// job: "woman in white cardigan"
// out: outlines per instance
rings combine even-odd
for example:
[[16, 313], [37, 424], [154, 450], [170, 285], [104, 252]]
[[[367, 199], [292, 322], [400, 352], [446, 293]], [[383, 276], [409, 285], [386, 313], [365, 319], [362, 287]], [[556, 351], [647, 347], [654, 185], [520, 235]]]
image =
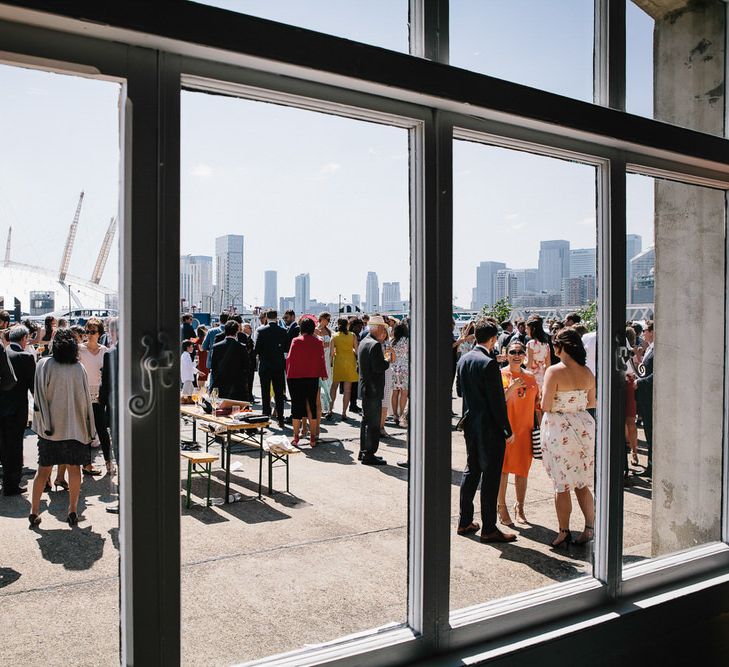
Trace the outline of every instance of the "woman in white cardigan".
[[29, 516], [30, 528], [37, 526], [42, 522], [39, 514], [41, 497], [54, 465], [67, 465], [69, 480], [69, 504], [67, 521], [71, 527], [78, 523], [77, 510], [81, 479], [81, 466], [88, 464], [90, 460], [90, 444], [96, 435], [88, 378], [84, 369], [78, 361], [78, 342], [71, 330], [57, 330], [52, 346], [52, 355], [40, 360], [36, 368], [34, 400], [33, 429], [38, 435], [39, 465], [33, 484], [31, 512]]

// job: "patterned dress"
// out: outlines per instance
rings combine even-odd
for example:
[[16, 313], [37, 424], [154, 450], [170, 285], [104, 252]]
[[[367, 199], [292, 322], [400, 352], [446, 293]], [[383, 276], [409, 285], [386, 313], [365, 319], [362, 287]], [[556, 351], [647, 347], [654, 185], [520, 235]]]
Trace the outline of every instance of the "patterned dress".
[[391, 365], [394, 373], [393, 389], [400, 390], [408, 390], [409, 384], [409, 338], [403, 337], [398, 340], [393, 346], [396, 356], [395, 362]]
[[534, 375], [537, 381], [540, 392], [542, 387], [546, 369], [550, 364], [549, 358], [550, 354], [550, 349], [548, 344], [532, 339], [527, 342], [527, 349], [532, 351], [532, 363], [529, 369]]
[[594, 476], [595, 424], [593, 417], [586, 411], [587, 401], [587, 390], [572, 390], [570, 391], [556, 391], [551, 411], [543, 413], [540, 431], [544, 465], [548, 475], [553, 482], [555, 492], [562, 492], [592, 485]]
[[327, 372], [327, 378], [323, 379], [319, 378], [319, 386], [321, 395], [322, 409], [323, 412], [331, 412], [331, 400], [330, 393], [332, 382], [332, 372], [330, 347], [331, 335], [325, 334], [319, 339], [323, 342], [324, 350], [325, 364]]

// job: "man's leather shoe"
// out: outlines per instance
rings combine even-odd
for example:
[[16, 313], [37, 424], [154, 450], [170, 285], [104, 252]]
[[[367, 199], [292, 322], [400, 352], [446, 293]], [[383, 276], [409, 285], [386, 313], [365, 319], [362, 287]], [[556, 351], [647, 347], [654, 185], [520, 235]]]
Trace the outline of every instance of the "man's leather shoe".
[[485, 534], [482, 532], [480, 536], [480, 542], [485, 543], [506, 543], [515, 541], [517, 538], [517, 534], [508, 533], [504, 533], [497, 529], [498, 530]]
[[27, 492], [27, 487], [23, 486], [24, 487], [18, 487], [14, 489], [8, 489], [3, 491], [4, 496], [15, 496], [20, 495]]
[[378, 466], [387, 465], [386, 461], [382, 457], [376, 456], [365, 456], [362, 460], [362, 465], [373, 465]]
[[365, 455], [366, 454], [362, 451], [359, 451], [358, 456], [358, 461], [362, 461]]

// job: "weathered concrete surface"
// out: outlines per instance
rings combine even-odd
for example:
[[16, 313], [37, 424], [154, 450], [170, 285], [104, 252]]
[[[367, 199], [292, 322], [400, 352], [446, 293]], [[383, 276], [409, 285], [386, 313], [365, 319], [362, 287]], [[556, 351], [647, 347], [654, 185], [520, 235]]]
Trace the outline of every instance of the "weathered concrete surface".
[[[247, 498], [244, 502], [208, 508], [202, 507], [203, 482], [195, 479], [193, 508], [182, 511], [182, 594], [183, 664], [193, 666], [225, 665], [325, 641], [386, 624], [403, 622], [406, 618], [407, 518], [407, 471], [393, 464], [405, 459], [405, 434], [400, 428], [388, 427], [397, 437], [383, 442], [382, 453], [391, 465], [380, 469], [356, 464], [358, 419], [326, 427], [323, 444], [294, 457], [291, 463], [291, 495], [279, 494], [257, 501], [252, 481], [257, 475], [257, 454], [235, 455], [242, 467], [233, 477], [234, 488]], [[115, 665], [118, 660], [118, 580], [117, 517], [104, 511], [114, 501], [112, 479], [83, 479], [83, 520], [75, 531], [64, 524], [66, 493], [50, 493], [50, 511], [44, 511], [41, 531], [27, 529], [28, 500], [0, 498], [0, 634], [4, 639], [4, 655], [28, 665]], [[550, 549], [556, 526], [549, 482], [540, 463], [533, 465], [525, 510], [532, 526], [518, 528], [519, 541], [505, 546], [482, 545], [475, 539], [452, 537], [451, 608], [455, 609], [591, 574], [591, 549], [574, 548], [567, 552]], [[631, 560], [648, 556], [650, 500], [632, 491], [626, 494], [626, 552]], [[452, 487], [452, 531], [456, 527], [458, 483], [465, 454], [461, 434], [454, 433]], [[34, 437], [26, 440], [26, 464], [31, 465], [36, 455]], [[222, 495], [222, 473], [217, 473], [212, 495]], [[575, 531], [583, 528], [578, 513], [571, 524]], [[283, 483], [283, 470], [276, 471], [276, 485]], [[185, 488], [181, 480], [181, 507]]]

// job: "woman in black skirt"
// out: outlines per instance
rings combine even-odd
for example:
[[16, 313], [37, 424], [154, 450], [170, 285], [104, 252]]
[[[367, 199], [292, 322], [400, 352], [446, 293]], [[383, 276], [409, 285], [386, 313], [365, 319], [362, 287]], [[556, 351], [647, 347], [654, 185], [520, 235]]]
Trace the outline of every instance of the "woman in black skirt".
[[70, 330], [57, 330], [52, 347], [52, 355], [38, 361], [35, 378], [33, 429], [38, 436], [39, 466], [33, 484], [31, 512], [29, 518], [31, 528], [37, 526], [41, 520], [39, 514], [41, 496], [54, 465], [67, 465], [69, 480], [69, 504], [67, 521], [71, 527], [77, 524], [77, 504], [80, 492], [81, 466], [90, 463], [90, 444], [96, 434], [87, 375], [78, 360], [78, 341]]

